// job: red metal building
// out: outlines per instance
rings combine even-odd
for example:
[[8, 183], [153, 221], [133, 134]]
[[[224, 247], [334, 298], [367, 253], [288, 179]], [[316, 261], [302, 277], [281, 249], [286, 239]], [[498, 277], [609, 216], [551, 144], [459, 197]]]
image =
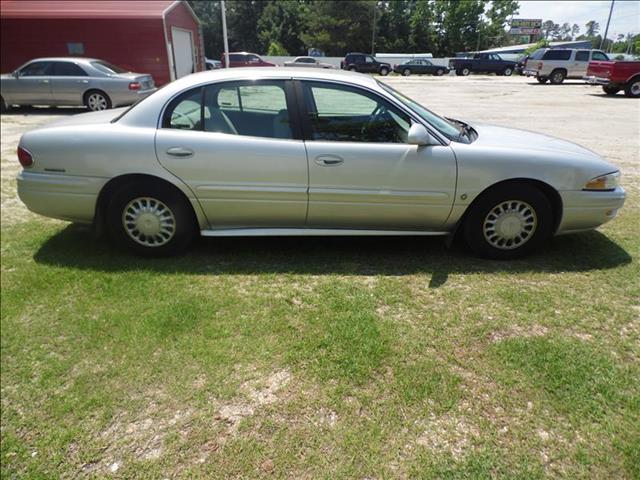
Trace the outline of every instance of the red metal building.
[[187, 2], [169, 0], [61, 1], [2, 0], [0, 12], [0, 71], [7, 74], [33, 58], [59, 56], [78, 56], [102, 59], [136, 72], [152, 74], [157, 85], [162, 85], [182, 76], [205, 69], [202, 33], [200, 22]]

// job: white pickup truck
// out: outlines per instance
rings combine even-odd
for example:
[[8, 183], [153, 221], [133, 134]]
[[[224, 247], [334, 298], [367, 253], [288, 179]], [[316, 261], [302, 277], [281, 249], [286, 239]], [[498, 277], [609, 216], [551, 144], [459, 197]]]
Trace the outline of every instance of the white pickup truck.
[[541, 83], [545, 83], [548, 81], [553, 84], [560, 84], [566, 79], [582, 79], [586, 75], [588, 66], [590, 61], [607, 61], [609, 59], [605, 53], [599, 50], [577, 49], [542, 48], [535, 51], [527, 60], [522, 73], [527, 76], [534, 76]]

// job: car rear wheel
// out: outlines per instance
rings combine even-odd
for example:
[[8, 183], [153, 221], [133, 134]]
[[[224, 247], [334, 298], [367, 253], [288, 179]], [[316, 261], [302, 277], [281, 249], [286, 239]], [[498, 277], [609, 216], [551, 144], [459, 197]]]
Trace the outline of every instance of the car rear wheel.
[[621, 90], [619, 89], [621, 88], [608, 85], [603, 85], [605, 86], [602, 86], [603, 91], [608, 95], [615, 95]]
[[178, 191], [171, 187], [151, 182], [126, 185], [114, 194], [107, 207], [107, 226], [111, 237], [116, 244], [143, 256], [166, 256], [176, 254], [184, 250], [190, 244], [196, 232], [196, 222], [191, 208]]
[[389, 69], [385, 67], [381, 67], [379, 72], [380, 74], [380, 75], [384, 76], [388, 75], [389, 71]]
[[503, 70], [502, 74], [506, 76], [511, 76], [513, 72], [513, 69], [511, 67], [507, 67]]
[[352, 65], [348, 67], [347, 70], [350, 71], [354, 72], [358, 70], [357, 69], [356, 66]]
[[444, 74], [444, 70], [442, 69], [438, 69], [437, 71], [436, 69], [435, 75], [438, 76], [442, 76]]
[[546, 77], [537, 77], [537, 81], [541, 84], [546, 84], [549, 79]]
[[566, 76], [564, 71], [562, 70], [556, 70], [554, 71], [553, 71], [550, 77], [550, 82], [555, 85], [562, 84]]
[[110, 109], [112, 105], [109, 96], [105, 93], [100, 91], [94, 90], [95, 91], [90, 91], [85, 94], [85, 104], [89, 110], [94, 111], [100, 111]]
[[409, 68], [405, 68], [402, 72], [402, 75], [405, 76], [410, 76], [411, 74], [411, 70]]
[[551, 236], [553, 225], [553, 213], [550, 202], [542, 192], [533, 186], [522, 183], [511, 183], [501, 187], [499, 186], [483, 194], [470, 208], [466, 215], [463, 227], [464, 238], [471, 249], [481, 256], [496, 259], [511, 259], [521, 257], [536, 249]]
[[467, 67], [463, 67], [460, 71], [460, 75], [465, 76], [466, 76], [470, 75], [471, 71], [471, 69]]
[[624, 90], [627, 97], [636, 98], [640, 97], [640, 77], [636, 77], [638, 78], [633, 79], [626, 85]]

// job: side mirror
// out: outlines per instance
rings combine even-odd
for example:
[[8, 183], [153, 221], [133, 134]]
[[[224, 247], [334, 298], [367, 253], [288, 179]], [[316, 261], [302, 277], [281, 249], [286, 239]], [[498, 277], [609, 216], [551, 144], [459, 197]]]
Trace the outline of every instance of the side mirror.
[[420, 124], [415, 123], [412, 124], [408, 133], [408, 144], [422, 146], [424, 146], [435, 143], [432, 137], [425, 127]]

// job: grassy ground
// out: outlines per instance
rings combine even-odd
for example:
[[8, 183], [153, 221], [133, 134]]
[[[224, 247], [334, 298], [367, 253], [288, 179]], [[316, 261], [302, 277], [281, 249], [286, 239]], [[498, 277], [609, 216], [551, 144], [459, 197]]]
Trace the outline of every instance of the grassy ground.
[[525, 260], [503, 263], [475, 259], [462, 249], [448, 250], [434, 238], [235, 239], [202, 240], [185, 257], [146, 261], [118, 252], [83, 228], [41, 218], [14, 207], [15, 187], [5, 168], [12, 161], [3, 136], [2, 309], [2, 478], [115, 477], [163, 478], [184, 477], [229, 478], [534, 478], [541, 477], [640, 478], [640, 241], [638, 175], [625, 177], [631, 195], [619, 218], [597, 232], [557, 238], [544, 251]]

